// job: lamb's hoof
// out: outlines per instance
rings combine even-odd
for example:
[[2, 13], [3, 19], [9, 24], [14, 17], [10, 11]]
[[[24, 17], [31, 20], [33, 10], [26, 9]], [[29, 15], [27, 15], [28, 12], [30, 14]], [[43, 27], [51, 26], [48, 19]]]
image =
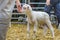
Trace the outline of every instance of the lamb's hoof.
[[44, 36], [45, 38], [49, 38], [54, 39], [54, 37], [48, 36]]
[[11, 26], [8, 27], [11, 28]]
[[30, 38], [27, 38], [27, 40], [30, 40]]
[[32, 36], [33, 40], [36, 40], [34, 39], [38, 36], [34, 35], [33, 34], [33, 38]]
[[27, 35], [27, 40], [30, 40], [30, 35]]

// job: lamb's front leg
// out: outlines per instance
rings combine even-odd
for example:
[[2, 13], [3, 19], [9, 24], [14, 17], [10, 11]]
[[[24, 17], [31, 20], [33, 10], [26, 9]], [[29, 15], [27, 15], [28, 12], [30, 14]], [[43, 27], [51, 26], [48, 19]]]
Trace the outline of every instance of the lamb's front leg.
[[34, 29], [33, 34], [34, 32], [33, 36], [33, 40], [36, 36], [37, 26], [38, 24], [36, 20], [34, 24]]
[[30, 25], [28, 21], [27, 26], [27, 37], [29, 40], [30, 34]]

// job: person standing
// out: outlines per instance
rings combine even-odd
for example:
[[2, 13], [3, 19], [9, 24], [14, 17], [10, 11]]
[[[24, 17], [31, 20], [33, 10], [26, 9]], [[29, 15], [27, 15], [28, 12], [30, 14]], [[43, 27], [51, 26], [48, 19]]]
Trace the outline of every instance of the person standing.
[[46, 0], [46, 4], [44, 10], [46, 12], [50, 15], [52, 14], [50, 12], [53, 7], [54, 9], [54, 13], [57, 17], [58, 21], [58, 29], [60, 29], [60, 0]]
[[11, 21], [11, 17], [12, 13], [15, 3], [15, 1], [19, 1], [17, 0], [0, 0], [0, 40], [6, 40], [6, 34], [9, 27], [9, 22]]

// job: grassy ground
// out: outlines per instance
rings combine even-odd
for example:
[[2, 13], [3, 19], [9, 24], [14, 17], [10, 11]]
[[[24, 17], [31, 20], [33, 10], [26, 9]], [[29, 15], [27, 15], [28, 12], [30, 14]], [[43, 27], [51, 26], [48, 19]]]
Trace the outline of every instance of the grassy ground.
[[[19, 24], [12, 24], [12, 27], [10, 27], [7, 33], [7, 39], [5, 40], [27, 40], [26, 33], [27, 35], [26, 27], [27, 29], [26, 25], [22, 24], [17, 25]], [[51, 38], [51, 33], [49, 29], [47, 32], [47, 34], [45, 38], [43, 35], [43, 29], [38, 28], [38, 30], [36, 34], [37, 35], [35, 39], [34, 40], [60, 40], [60, 31], [58, 29], [54, 28], [55, 34], [55, 38], [53, 38], [55, 39]], [[30, 40], [33, 40], [32, 35], [33, 33], [33, 27], [31, 26], [30, 36]]]

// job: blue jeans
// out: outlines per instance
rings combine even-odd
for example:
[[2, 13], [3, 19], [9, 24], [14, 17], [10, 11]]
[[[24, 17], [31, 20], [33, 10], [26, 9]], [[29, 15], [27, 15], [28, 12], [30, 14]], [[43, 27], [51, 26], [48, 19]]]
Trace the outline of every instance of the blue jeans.
[[44, 11], [46, 12], [50, 15], [51, 15], [50, 10], [51, 12], [52, 7], [54, 7], [55, 15], [56, 15], [58, 19], [58, 23], [60, 23], [60, 3], [58, 3], [54, 5], [48, 5], [50, 6], [45, 5]]
[[57, 16], [59, 24], [60, 22], [60, 3], [58, 3], [55, 7], [55, 15]]

